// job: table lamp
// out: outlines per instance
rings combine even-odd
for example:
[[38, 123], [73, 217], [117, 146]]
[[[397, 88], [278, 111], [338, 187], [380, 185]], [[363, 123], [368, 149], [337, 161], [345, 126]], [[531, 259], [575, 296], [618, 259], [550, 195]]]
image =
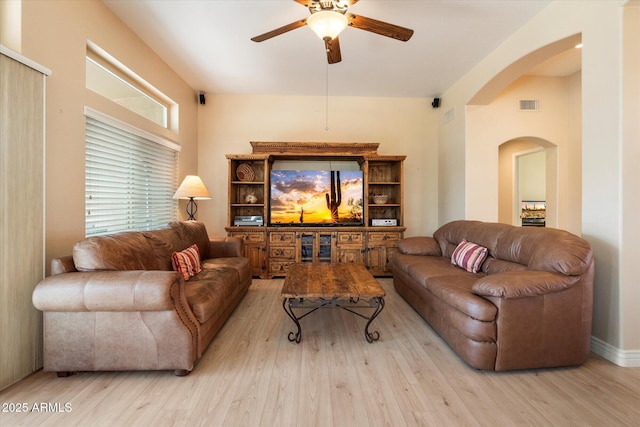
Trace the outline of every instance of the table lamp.
[[203, 183], [200, 177], [193, 175], [187, 175], [173, 196], [173, 199], [188, 199], [189, 201], [187, 204], [186, 211], [189, 216], [188, 220], [196, 220], [197, 205], [195, 200], [202, 200], [211, 199], [209, 192]]

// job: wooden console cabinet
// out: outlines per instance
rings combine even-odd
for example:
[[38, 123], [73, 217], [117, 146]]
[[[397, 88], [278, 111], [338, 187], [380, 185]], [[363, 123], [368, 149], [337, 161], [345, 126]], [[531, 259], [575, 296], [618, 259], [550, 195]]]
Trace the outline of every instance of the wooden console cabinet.
[[[403, 163], [406, 156], [377, 155], [378, 143], [309, 143], [251, 142], [253, 154], [228, 154], [229, 173], [227, 234], [244, 239], [244, 255], [251, 260], [253, 276], [264, 278], [284, 276], [289, 266], [296, 262], [339, 262], [362, 263], [376, 276], [390, 276], [389, 261], [405, 231], [403, 216]], [[273, 162], [278, 160], [297, 161], [356, 161], [363, 172], [364, 187], [363, 216], [365, 226], [312, 226], [268, 226], [269, 210], [270, 173]], [[240, 217], [262, 217], [262, 225], [235, 221]], [[397, 225], [372, 225], [373, 220], [391, 219], [396, 221]], [[380, 195], [386, 196], [384, 203], [373, 201]]]

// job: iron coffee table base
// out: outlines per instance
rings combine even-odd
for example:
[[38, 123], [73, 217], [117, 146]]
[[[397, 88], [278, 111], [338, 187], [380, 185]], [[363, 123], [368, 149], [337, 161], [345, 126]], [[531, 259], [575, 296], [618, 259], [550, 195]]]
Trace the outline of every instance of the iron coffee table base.
[[[371, 343], [378, 340], [380, 335], [378, 331], [369, 332], [369, 327], [372, 322], [380, 313], [383, 309], [385, 304], [383, 297], [375, 297], [367, 300], [357, 299], [342, 300], [338, 299], [312, 298], [314, 299], [300, 298], [283, 298], [283, 309], [293, 321], [297, 327], [297, 331], [288, 333], [288, 340], [292, 342], [300, 343], [301, 339], [301, 326], [299, 320], [321, 308], [341, 308], [367, 320], [364, 332], [367, 342]], [[356, 311], [358, 309], [370, 309], [374, 309], [373, 313], [368, 317]], [[302, 314], [297, 317], [293, 310], [296, 309], [307, 310]]]

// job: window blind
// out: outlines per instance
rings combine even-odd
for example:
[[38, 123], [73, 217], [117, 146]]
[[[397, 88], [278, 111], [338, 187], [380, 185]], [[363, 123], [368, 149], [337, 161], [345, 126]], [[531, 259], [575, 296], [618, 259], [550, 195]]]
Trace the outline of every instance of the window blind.
[[124, 231], [144, 231], [165, 228], [169, 222], [177, 219], [177, 201], [172, 198], [177, 187], [178, 173], [178, 152], [173, 149], [126, 130], [86, 115], [85, 223], [86, 227], [86, 236], [100, 235]]

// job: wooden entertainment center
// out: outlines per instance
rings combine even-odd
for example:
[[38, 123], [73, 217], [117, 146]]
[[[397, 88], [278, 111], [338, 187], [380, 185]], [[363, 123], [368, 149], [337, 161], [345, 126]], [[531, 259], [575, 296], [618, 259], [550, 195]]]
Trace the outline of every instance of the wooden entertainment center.
[[[262, 278], [270, 278], [285, 275], [288, 266], [296, 262], [362, 262], [375, 276], [389, 276], [389, 260], [405, 230], [403, 218], [403, 162], [407, 156], [397, 155], [377, 155], [378, 143], [337, 143], [251, 142], [253, 154], [228, 154], [229, 177], [228, 196], [228, 218], [226, 230], [229, 236], [241, 237], [244, 241], [245, 256], [250, 259], [253, 275]], [[315, 162], [348, 161], [357, 162], [362, 173], [363, 181], [362, 225], [339, 225], [307, 226], [302, 222], [298, 224], [269, 224], [270, 209], [271, 173], [273, 164], [278, 161], [297, 162]], [[262, 222], [254, 221], [249, 224], [236, 219], [245, 217], [262, 218]]]

